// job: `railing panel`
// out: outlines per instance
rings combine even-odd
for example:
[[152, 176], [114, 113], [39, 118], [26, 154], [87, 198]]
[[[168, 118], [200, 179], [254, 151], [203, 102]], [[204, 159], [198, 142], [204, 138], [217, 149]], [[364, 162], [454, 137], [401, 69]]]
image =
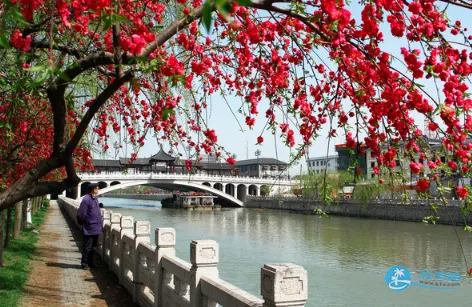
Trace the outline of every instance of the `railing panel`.
[[109, 265], [110, 265], [110, 269], [116, 274], [119, 276], [120, 274], [120, 245], [121, 241], [120, 234], [119, 230], [116, 228], [112, 228], [111, 233], [111, 241], [110, 251], [111, 257]]
[[175, 292], [175, 288], [174, 288], [169, 285], [164, 285], [163, 290], [163, 307], [189, 307], [190, 305], [190, 300], [185, 297], [180, 296], [179, 294]]
[[168, 272], [169, 272], [178, 278], [178, 279], [187, 283], [190, 283], [190, 277], [191, 279], [190, 270], [192, 266], [189, 263], [184, 261], [179, 258], [175, 257], [170, 257], [165, 255], [162, 259], [162, 267]]
[[262, 306], [264, 302], [263, 300], [252, 295], [239, 288], [220, 279], [216, 279], [205, 276], [201, 277], [201, 291], [203, 295], [212, 301], [216, 302], [222, 306], [240, 307], [249, 306]]
[[122, 248], [120, 267], [121, 271], [121, 277], [120, 281], [125, 288], [132, 294], [134, 290], [134, 252], [135, 254], [134, 247], [134, 238], [131, 238], [129, 234], [124, 234], [122, 240], [121, 244]]

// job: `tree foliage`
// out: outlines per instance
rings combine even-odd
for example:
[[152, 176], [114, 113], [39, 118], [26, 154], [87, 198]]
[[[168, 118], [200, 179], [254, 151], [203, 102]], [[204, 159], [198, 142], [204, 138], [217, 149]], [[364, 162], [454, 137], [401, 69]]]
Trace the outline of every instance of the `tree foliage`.
[[[428, 130], [443, 140], [442, 151], [447, 152], [446, 169], [468, 177], [472, 144], [466, 141], [472, 127], [468, 77], [472, 73], [470, 39], [461, 23], [447, 19], [447, 12], [457, 6], [469, 11], [472, 7], [467, 1], [396, 1], [376, 0], [350, 4], [342, 0], [285, 1], [263, 0], [213, 0], [142, 1], [120, 0], [8, 0], [0, 5], [0, 43], [2, 76], [0, 106], [1, 183], [6, 190], [0, 194], [0, 209], [12, 206], [23, 198], [61, 191], [79, 183], [76, 167], [88, 167], [90, 156], [82, 139], [85, 133], [95, 133], [101, 146], [108, 149], [109, 131], [124, 131], [136, 149], [144, 143], [147, 132], [153, 133], [160, 142], [168, 142], [173, 148], [189, 146], [194, 153], [214, 154], [232, 164], [234, 160], [219, 143], [217, 131], [207, 125], [205, 114], [210, 96], [218, 93], [223, 100], [230, 96], [242, 98], [232, 114], [250, 128], [254, 126], [258, 113], [264, 114], [269, 132], [280, 134], [286, 146], [297, 148], [294, 158], [301, 157], [326, 125], [330, 136], [345, 135], [348, 147], [360, 149], [361, 142], [371, 149], [380, 166], [395, 169], [399, 143], [405, 143], [407, 150], [400, 159], [411, 159], [410, 170], [420, 173], [422, 166], [413, 156], [421, 153], [421, 159], [438, 165], [442, 163], [430, 149], [417, 141], [424, 133], [414, 121], [415, 115], [429, 120]], [[384, 47], [386, 35], [399, 44], [393, 53]], [[182, 104], [181, 88], [186, 90], [192, 104]], [[424, 84], [432, 84], [438, 91], [433, 94]], [[62, 173], [51, 173], [62, 168]]]

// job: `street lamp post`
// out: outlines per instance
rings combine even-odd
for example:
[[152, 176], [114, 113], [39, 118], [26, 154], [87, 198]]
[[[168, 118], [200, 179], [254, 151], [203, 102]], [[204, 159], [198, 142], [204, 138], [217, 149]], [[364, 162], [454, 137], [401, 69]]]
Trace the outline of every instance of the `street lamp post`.
[[257, 157], [257, 177], [260, 177], [260, 172], [259, 157], [261, 154], [261, 152], [258, 148], [255, 152], [255, 156]]
[[113, 147], [114, 145], [115, 153], [115, 159], [116, 161], [117, 157], [119, 150], [119, 143], [116, 141], [115, 140]]

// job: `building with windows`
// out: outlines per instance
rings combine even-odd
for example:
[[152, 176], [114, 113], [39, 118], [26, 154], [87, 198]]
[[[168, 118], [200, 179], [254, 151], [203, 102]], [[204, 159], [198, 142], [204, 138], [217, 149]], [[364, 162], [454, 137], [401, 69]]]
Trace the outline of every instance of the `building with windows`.
[[367, 163], [365, 151], [360, 151], [349, 147], [345, 144], [340, 144], [335, 146], [335, 149], [338, 155], [338, 171], [346, 171], [353, 172], [356, 170], [353, 168], [357, 168], [357, 172], [362, 176], [365, 177], [367, 173]]
[[229, 165], [224, 161], [219, 161], [206, 155], [200, 160], [191, 160], [193, 169], [189, 171], [186, 166], [186, 160], [182, 159], [178, 159], [161, 149], [158, 153], [148, 158], [138, 158], [132, 162], [129, 158], [120, 158], [116, 160], [93, 159], [91, 163], [95, 166], [94, 172], [98, 173], [105, 172], [126, 172], [133, 174], [147, 172], [175, 173], [180, 174], [187, 174], [190, 172], [198, 174], [225, 176], [232, 176], [236, 175], [253, 177], [272, 178], [288, 178], [288, 164], [282, 161], [272, 158], [260, 158], [236, 161], [236, 165]]
[[338, 155], [332, 155], [328, 156], [323, 156], [311, 158], [310, 157], [307, 161], [308, 170], [314, 172], [312, 173], [321, 174], [326, 170], [327, 173], [332, 173], [337, 172], [338, 168]]
[[[416, 153], [413, 153], [412, 156], [404, 157], [407, 153], [406, 149], [405, 144], [399, 144], [397, 151], [397, 156], [395, 160], [395, 168], [393, 171], [398, 175], [402, 175], [406, 179], [411, 182], [415, 182], [420, 179], [428, 176], [432, 172], [429, 168], [426, 160], [421, 159], [420, 155]], [[366, 161], [367, 165], [366, 176], [367, 179], [373, 179], [377, 176], [374, 171], [374, 167], [380, 168], [377, 161], [377, 158], [374, 158], [370, 149], [366, 149]], [[427, 146], [431, 148], [432, 152], [439, 151], [442, 144], [440, 140], [432, 138], [425, 136], [424, 135], [421, 141], [423, 146]], [[422, 171], [417, 174], [411, 173], [410, 168], [410, 162], [415, 162], [420, 163], [423, 167]], [[446, 158], [443, 156], [439, 157], [442, 163], [446, 163]]]
[[288, 178], [288, 164], [273, 158], [258, 158], [256, 159], [252, 159], [236, 161], [235, 168], [238, 174], [242, 176], [256, 177], [269, 178]]

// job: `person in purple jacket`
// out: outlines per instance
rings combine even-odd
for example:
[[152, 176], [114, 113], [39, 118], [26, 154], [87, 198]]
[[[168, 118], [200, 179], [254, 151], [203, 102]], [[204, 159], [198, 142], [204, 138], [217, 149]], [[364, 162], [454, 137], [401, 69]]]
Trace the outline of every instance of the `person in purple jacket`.
[[103, 224], [97, 196], [99, 192], [98, 184], [93, 183], [88, 186], [89, 194], [85, 195], [82, 200], [76, 217], [82, 221], [83, 241], [83, 246], [81, 264], [81, 269], [87, 269], [95, 267], [93, 260], [96, 249], [99, 234], [103, 233]]

